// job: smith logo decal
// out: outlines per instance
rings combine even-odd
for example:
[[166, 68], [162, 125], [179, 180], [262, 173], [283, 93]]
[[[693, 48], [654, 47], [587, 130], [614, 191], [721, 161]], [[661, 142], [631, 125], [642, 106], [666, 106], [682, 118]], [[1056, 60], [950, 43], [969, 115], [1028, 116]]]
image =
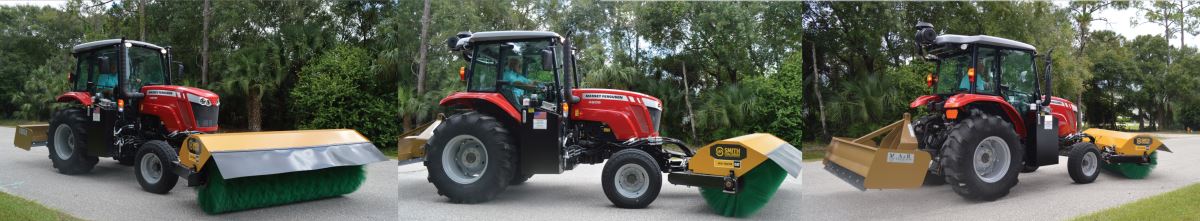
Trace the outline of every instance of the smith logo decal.
[[627, 97], [623, 95], [610, 94], [596, 93], [584, 93], [583, 95], [583, 99], [597, 99], [612, 100], [627, 101]]
[[740, 146], [726, 145], [716, 145], [711, 149], [710, 154], [714, 159], [730, 160], [740, 160], [746, 158], [746, 149]]

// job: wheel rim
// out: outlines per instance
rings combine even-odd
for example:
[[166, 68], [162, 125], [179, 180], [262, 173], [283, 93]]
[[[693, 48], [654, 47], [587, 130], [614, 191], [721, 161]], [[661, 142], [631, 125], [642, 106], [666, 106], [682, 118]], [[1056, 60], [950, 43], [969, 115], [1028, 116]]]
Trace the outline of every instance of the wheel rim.
[[158, 183], [162, 177], [163, 173], [163, 167], [161, 161], [159, 157], [152, 153], [148, 153], [143, 155], [140, 162], [140, 172], [144, 180], [145, 180], [149, 183]]
[[995, 136], [991, 136], [986, 138], [977, 145], [974, 152], [973, 166], [977, 176], [983, 181], [989, 183], [997, 182], [1005, 176], [1010, 166], [1010, 155], [1009, 148], [1006, 142], [1000, 138]]
[[1096, 173], [1098, 166], [1097, 161], [1098, 163], [1097, 155], [1093, 152], [1088, 152], [1084, 154], [1083, 159], [1081, 163], [1081, 168], [1086, 176], [1090, 176]]
[[71, 127], [65, 124], [61, 124], [56, 128], [54, 137], [55, 141], [54, 147], [56, 154], [60, 160], [67, 160], [73, 155], [74, 149], [75, 140], [73, 130]]
[[442, 165], [443, 169], [449, 178], [455, 182], [461, 184], [470, 184], [480, 179], [485, 172], [488, 166], [488, 156], [486, 148], [476, 137], [469, 135], [460, 135], [451, 139], [447, 144], [442, 153]]
[[615, 174], [614, 185], [621, 196], [628, 198], [637, 198], [644, 194], [649, 187], [649, 177], [647, 171], [642, 167], [636, 164], [630, 163], [621, 166]]

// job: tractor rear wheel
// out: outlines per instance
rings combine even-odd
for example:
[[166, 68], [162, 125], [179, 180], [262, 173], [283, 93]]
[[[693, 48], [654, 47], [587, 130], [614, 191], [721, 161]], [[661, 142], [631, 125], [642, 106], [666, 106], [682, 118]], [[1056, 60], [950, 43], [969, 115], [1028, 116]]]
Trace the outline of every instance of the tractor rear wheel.
[[990, 201], [1006, 196], [1011, 188], [1018, 182], [1017, 175], [1022, 163], [1023, 149], [1018, 141], [1018, 137], [1010, 123], [999, 117], [986, 114], [974, 109], [969, 118], [962, 120], [950, 128], [948, 137], [943, 146], [944, 154], [946, 180], [960, 196], [969, 199]]
[[1039, 166], [1036, 166], [1024, 165], [1021, 170], [1021, 173], [1028, 173], [1035, 172], [1037, 169], [1038, 171]]
[[622, 208], [645, 208], [655, 200], [661, 188], [662, 176], [657, 163], [652, 156], [640, 149], [624, 149], [613, 154], [604, 167], [602, 174], [602, 186], [606, 196], [616, 206]]
[[476, 203], [490, 201], [506, 189], [517, 171], [515, 146], [506, 127], [495, 118], [476, 112], [468, 112], [451, 116], [435, 129], [434, 135], [425, 146], [428, 156], [424, 164], [429, 170], [428, 180], [438, 189], [438, 194], [446, 196], [454, 203]]
[[525, 183], [529, 179], [534, 175], [532, 174], [531, 174], [514, 173], [514, 177], [510, 181], [510, 186], [520, 185]]
[[1068, 154], [1068, 171], [1070, 176], [1075, 183], [1084, 184], [1091, 183], [1095, 181], [1099, 174], [1100, 160], [1099, 158], [1100, 154], [1098, 150], [1094, 144], [1089, 142], [1081, 142], [1071, 145]]
[[98, 157], [94, 156], [88, 156], [87, 151], [87, 133], [86, 126], [88, 120], [85, 114], [85, 110], [77, 108], [68, 108], [56, 112], [49, 125], [47, 146], [49, 150], [49, 157], [52, 161], [53, 167], [57, 169], [60, 174], [81, 174], [90, 172], [94, 167], [98, 161]]

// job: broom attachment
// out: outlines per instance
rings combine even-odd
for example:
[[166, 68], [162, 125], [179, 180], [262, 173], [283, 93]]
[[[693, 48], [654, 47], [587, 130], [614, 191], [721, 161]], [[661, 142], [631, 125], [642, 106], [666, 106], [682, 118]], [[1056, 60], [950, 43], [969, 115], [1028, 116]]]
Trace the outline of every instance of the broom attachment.
[[1147, 177], [1157, 165], [1157, 155], [1159, 150], [1167, 152], [1173, 152], [1159, 140], [1152, 135], [1097, 129], [1093, 129], [1084, 130], [1083, 133], [1089, 136], [1103, 155], [1102, 168], [1121, 175], [1130, 179], [1143, 179]]
[[903, 119], [856, 139], [833, 137], [823, 162], [826, 170], [860, 190], [873, 189], [890, 189], [919, 188], [922, 184], [932, 158], [929, 153], [917, 149], [917, 141], [912, 132], [910, 115], [905, 113]]
[[802, 167], [802, 152], [797, 148], [770, 134], [758, 133], [717, 141], [700, 148], [687, 162], [688, 171], [672, 172], [668, 177], [671, 183], [683, 185], [698, 186], [702, 196], [713, 211], [723, 216], [740, 217], [750, 216], [766, 205], [787, 176], [799, 177]]
[[366, 180], [363, 165], [388, 160], [369, 140], [353, 130], [339, 129], [335, 130], [311, 130], [189, 135], [180, 153], [181, 166], [201, 176], [205, 182], [197, 191], [199, 204], [206, 213], [215, 214], [334, 197], [354, 192]]

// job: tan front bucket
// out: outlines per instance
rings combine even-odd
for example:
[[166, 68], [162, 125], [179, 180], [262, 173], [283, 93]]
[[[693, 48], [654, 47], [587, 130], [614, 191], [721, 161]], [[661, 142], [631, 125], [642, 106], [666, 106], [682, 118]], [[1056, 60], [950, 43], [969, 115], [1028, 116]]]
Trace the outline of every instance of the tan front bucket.
[[15, 146], [21, 149], [28, 150], [32, 147], [37, 146], [46, 146], [48, 126], [47, 124], [39, 124], [37, 125], [18, 125], [15, 132], [16, 134], [13, 141]]
[[930, 154], [917, 149], [917, 141], [913, 134], [910, 124], [910, 116], [906, 113], [903, 119], [856, 139], [833, 137], [824, 159], [825, 169], [859, 189], [886, 189], [917, 188], [921, 186], [931, 161]]
[[425, 154], [423, 146], [432, 136], [435, 129], [440, 125], [443, 117], [439, 115], [438, 119], [433, 122], [423, 125], [401, 134], [398, 146], [398, 150], [397, 159], [401, 161], [424, 158]]

